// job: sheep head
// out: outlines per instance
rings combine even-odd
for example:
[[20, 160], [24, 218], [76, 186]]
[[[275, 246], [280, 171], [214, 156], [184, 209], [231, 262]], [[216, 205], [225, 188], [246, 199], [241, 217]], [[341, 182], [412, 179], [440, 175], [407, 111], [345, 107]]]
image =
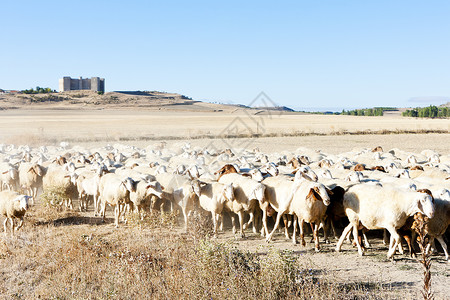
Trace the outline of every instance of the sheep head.
[[155, 181], [150, 181], [152, 182], [148, 182], [146, 188], [146, 194], [147, 196], [154, 195], [159, 198], [161, 198], [163, 193], [163, 188], [160, 184], [159, 182]]
[[264, 201], [265, 186], [263, 184], [259, 183], [260, 184], [257, 184], [251, 193], [249, 200], [253, 200], [254, 199], [258, 200], [261, 203], [265, 202]]
[[192, 193], [200, 197], [201, 191], [201, 185], [199, 180], [193, 180], [190, 185], [189, 190], [192, 195]]
[[130, 192], [136, 192], [136, 188], [137, 182], [132, 179], [129, 177], [122, 181], [122, 183], [126, 189]]
[[307, 196], [307, 199], [312, 199], [319, 200], [323, 201], [324, 205], [326, 206], [330, 205], [331, 202], [330, 197], [330, 193], [332, 196], [333, 192], [331, 191], [326, 189], [324, 185], [320, 184], [316, 184], [312, 187], [311, 187], [309, 192]]
[[18, 204], [18, 207], [15, 207], [21, 210], [28, 210], [28, 199], [32, 197], [24, 195], [19, 195], [21, 196], [16, 197], [13, 201]]
[[223, 189], [222, 193], [223, 197], [220, 199], [223, 200], [222, 203], [226, 201], [224, 200], [233, 201], [235, 200], [234, 191], [232, 184], [226, 184]]
[[418, 210], [419, 211], [415, 211], [421, 213], [425, 215], [431, 219], [434, 215], [434, 198], [427, 193], [423, 192], [419, 192], [418, 195], [419, 196], [415, 198]]
[[29, 172], [35, 173], [36, 175], [40, 177], [43, 176], [43, 171], [42, 167], [38, 164], [36, 164], [32, 166], [28, 171]]

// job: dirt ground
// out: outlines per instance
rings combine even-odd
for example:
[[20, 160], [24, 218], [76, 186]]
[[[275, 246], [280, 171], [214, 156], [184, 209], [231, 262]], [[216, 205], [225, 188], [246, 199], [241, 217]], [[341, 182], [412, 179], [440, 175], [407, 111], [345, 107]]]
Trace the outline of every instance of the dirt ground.
[[[193, 146], [204, 147], [212, 144], [217, 148], [244, 147], [251, 148], [258, 147], [265, 152], [295, 151], [299, 146], [332, 154], [342, 153], [357, 148], [372, 148], [379, 145], [386, 150], [395, 148], [418, 153], [426, 149], [431, 149], [448, 156], [450, 147], [450, 120], [441, 120], [404, 118], [397, 116], [375, 117], [365, 117], [287, 114], [270, 116], [249, 115], [245, 113], [189, 112], [160, 112], [141, 110], [89, 110], [79, 111], [57, 110], [0, 110], [0, 143], [29, 144], [33, 145], [58, 144], [62, 141], [66, 141], [73, 145], [89, 147], [99, 146], [118, 142], [143, 147], [167, 139], [168, 147], [181, 142], [190, 142]], [[369, 285], [381, 282], [385, 287], [395, 289], [420, 289], [422, 278], [421, 265], [406, 255], [397, 256], [396, 263], [386, 260], [387, 249], [378, 238], [372, 239], [373, 246], [364, 257], [360, 257], [355, 249], [345, 243], [341, 253], [334, 253], [335, 241], [330, 244], [324, 244], [321, 253], [315, 253], [311, 242], [304, 248], [284, 239], [283, 234], [277, 234], [274, 242], [268, 244], [255, 234], [250, 233], [247, 238], [237, 240], [228, 232], [218, 236], [218, 241], [227, 241], [241, 248], [262, 253], [267, 251], [269, 247], [292, 250], [324, 276], [343, 282], [358, 282]], [[437, 299], [450, 299], [450, 263], [444, 262], [442, 254], [433, 257], [432, 270], [432, 286]], [[375, 131], [382, 130], [402, 132], [408, 130], [439, 130], [447, 133], [330, 135], [333, 133]], [[252, 133], [294, 135], [298, 132], [298, 136], [286, 136], [251, 138]], [[246, 133], [248, 138], [219, 138], [226, 133]], [[215, 139], [199, 139], [204, 135], [216, 137]], [[311, 134], [316, 133], [329, 135], [311, 135], [301, 136], [301, 133]], [[108, 211], [110, 217], [113, 211]]]

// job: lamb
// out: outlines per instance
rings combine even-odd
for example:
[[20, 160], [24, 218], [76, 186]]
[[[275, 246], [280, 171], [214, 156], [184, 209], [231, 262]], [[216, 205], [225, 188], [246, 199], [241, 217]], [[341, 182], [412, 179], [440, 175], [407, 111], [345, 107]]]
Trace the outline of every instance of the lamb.
[[220, 177], [226, 174], [233, 173], [239, 173], [240, 170], [235, 165], [229, 164], [225, 164], [222, 168], [215, 172], [214, 175], [217, 175], [218, 177], [217, 181], [218, 179], [219, 181]]
[[[4, 228], [5, 236], [7, 231], [7, 221], [10, 220], [11, 224], [11, 235], [14, 235], [14, 230], [18, 230], [23, 224], [24, 216], [28, 208], [28, 202], [29, 196], [22, 195], [16, 192], [12, 191], [0, 191], [0, 213], [6, 217], [3, 224]], [[14, 229], [14, 222], [13, 218], [20, 218], [20, 223]]]
[[[232, 184], [234, 189], [235, 196], [235, 200], [225, 202], [225, 207], [232, 212], [238, 214], [240, 225], [240, 229], [239, 234], [241, 237], [245, 237], [244, 233], [244, 229], [252, 223], [254, 218], [254, 212], [257, 207], [257, 201], [261, 204], [264, 203], [264, 194], [265, 186], [262, 184], [250, 178], [245, 177], [239, 174], [224, 174], [219, 180], [219, 182], [225, 184]], [[244, 212], [249, 213], [250, 217], [249, 221], [244, 226]], [[233, 233], [235, 233], [234, 218], [232, 215]], [[253, 222], [253, 230], [256, 234], [256, 228]]]
[[390, 187], [383, 187], [372, 185], [357, 184], [348, 189], [344, 196], [344, 207], [350, 223], [344, 230], [336, 246], [336, 251], [339, 252], [344, 240], [352, 228], [359, 254], [363, 256], [363, 251], [358, 239], [358, 228], [364, 227], [368, 229], [387, 229], [391, 235], [391, 244], [387, 256], [388, 258], [392, 258], [400, 241], [400, 237], [397, 231], [397, 229], [404, 225], [408, 217], [420, 212], [431, 218], [434, 214], [434, 206], [432, 197], [424, 193], [418, 193], [414, 191], [405, 191]]
[[211, 212], [214, 227], [214, 235], [217, 236], [217, 225], [220, 217], [222, 216], [222, 212], [225, 202], [231, 202], [235, 201], [234, 190], [232, 184], [224, 184], [216, 182], [208, 183], [202, 184], [200, 191], [199, 202], [200, 206], [205, 210]]
[[117, 228], [119, 225], [119, 219], [124, 209], [125, 205], [130, 202], [130, 193], [136, 191], [136, 183], [130, 178], [123, 179], [119, 176], [115, 174], [111, 173], [110, 174], [106, 174], [101, 178], [99, 188], [99, 200], [101, 204], [101, 209], [100, 213], [104, 222], [105, 217], [106, 205], [107, 204], [114, 207], [115, 217], [115, 227]]
[[28, 195], [32, 197], [32, 205], [37, 198], [37, 194], [38, 190], [42, 185], [42, 178], [46, 171], [41, 165], [37, 164], [33, 164], [24, 162], [19, 167], [19, 179], [21, 187], [27, 190]]

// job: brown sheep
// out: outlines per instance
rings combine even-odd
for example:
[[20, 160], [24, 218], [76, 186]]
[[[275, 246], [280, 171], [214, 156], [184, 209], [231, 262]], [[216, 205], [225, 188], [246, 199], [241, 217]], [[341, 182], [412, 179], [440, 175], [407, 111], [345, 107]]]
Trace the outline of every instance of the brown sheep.
[[292, 159], [288, 161], [287, 165], [291, 165], [293, 169], [298, 169], [302, 164], [301, 160], [297, 157], [293, 157]]
[[372, 148], [372, 152], [383, 152], [383, 148], [380, 146], [375, 147], [373, 150]]
[[354, 171], [362, 171], [366, 170], [366, 168], [364, 164], [358, 164], [354, 166], [351, 169]]
[[411, 167], [410, 170], [417, 170], [424, 171], [423, 167], [418, 165]]
[[382, 166], [376, 166], [372, 168], [373, 171], [377, 170], [378, 171], [386, 173], [386, 171], [384, 167]]
[[216, 180], [219, 180], [223, 175], [231, 173], [238, 173], [238, 172], [235, 167], [231, 164], [227, 164], [213, 174], [218, 175], [218, 179]]

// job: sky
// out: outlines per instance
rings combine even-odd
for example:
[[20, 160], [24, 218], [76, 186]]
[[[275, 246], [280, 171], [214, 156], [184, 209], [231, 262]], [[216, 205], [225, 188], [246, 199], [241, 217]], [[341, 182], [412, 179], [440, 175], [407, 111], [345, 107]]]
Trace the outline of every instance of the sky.
[[105, 78], [106, 91], [135, 90], [153, 90], [179, 93], [200, 101], [247, 104], [263, 91], [276, 104], [297, 108], [359, 108], [380, 106], [411, 107], [443, 104], [450, 100], [450, 1], [384, 1], [337, 1], [333, 0], [307, 1], [115, 1], [80, 0], [76, 1], [12, 1], [4, 0], [0, 14], [0, 88], [21, 90], [39, 86], [58, 90], [58, 79], [68, 75], [74, 78], [96, 76]]

